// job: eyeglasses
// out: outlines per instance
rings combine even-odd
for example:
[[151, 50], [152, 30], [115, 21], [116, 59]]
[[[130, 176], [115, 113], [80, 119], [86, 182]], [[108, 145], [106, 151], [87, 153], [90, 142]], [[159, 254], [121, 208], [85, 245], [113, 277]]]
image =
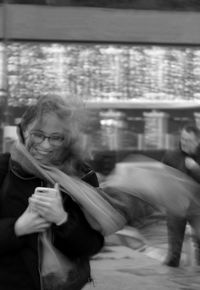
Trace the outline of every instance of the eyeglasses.
[[53, 135], [48, 136], [43, 134], [42, 132], [38, 131], [32, 131], [31, 130], [30, 135], [32, 139], [36, 144], [40, 144], [46, 139], [48, 139], [49, 144], [56, 147], [57, 146], [61, 146], [63, 143], [65, 139], [63, 135], [51, 134]]

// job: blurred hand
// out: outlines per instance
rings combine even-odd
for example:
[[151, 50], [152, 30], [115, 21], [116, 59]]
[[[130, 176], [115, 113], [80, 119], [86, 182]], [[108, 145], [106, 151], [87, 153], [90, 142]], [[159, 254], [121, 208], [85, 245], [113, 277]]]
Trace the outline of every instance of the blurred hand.
[[50, 223], [45, 220], [44, 218], [40, 217], [38, 213], [31, 210], [32, 209], [28, 206], [26, 210], [24, 212], [18, 219], [16, 222], [14, 227], [16, 235], [19, 236], [25, 235], [33, 233], [43, 232], [44, 231], [48, 228], [50, 227]]
[[186, 168], [190, 170], [194, 168], [198, 168], [199, 167], [200, 169], [200, 167], [196, 161], [192, 158], [190, 157], [186, 157], [185, 160], [185, 164]]
[[43, 218], [48, 222], [57, 224], [58, 225], [67, 220], [67, 214], [64, 209], [62, 201], [62, 199], [57, 183], [54, 189], [50, 188], [40, 188], [38, 189], [37, 187], [33, 195], [29, 199], [29, 203], [32, 209], [35, 211]]

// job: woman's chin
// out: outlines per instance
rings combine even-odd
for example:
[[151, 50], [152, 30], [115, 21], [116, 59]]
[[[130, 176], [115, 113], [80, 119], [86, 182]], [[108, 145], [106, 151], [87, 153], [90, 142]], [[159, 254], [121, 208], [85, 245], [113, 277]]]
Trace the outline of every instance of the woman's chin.
[[48, 165], [50, 165], [51, 161], [50, 163], [50, 160], [39, 155], [35, 155], [34, 157], [37, 162], [41, 164]]
[[40, 154], [36, 154], [34, 151], [35, 154], [32, 153], [32, 155], [37, 162], [44, 165], [57, 165], [61, 163], [59, 162], [58, 162], [57, 158], [54, 157], [53, 159], [52, 153], [50, 157], [49, 153], [47, 157], [47, 155], [45, 156]]

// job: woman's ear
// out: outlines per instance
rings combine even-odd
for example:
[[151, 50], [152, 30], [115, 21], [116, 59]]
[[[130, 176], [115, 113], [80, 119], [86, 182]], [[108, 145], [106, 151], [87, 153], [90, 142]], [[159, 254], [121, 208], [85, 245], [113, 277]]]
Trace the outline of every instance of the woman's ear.
[[17, 127], [17, 133], [20, 143], [25, 144], [25, 140], [21, 125], [22, 124], [18, 124]]

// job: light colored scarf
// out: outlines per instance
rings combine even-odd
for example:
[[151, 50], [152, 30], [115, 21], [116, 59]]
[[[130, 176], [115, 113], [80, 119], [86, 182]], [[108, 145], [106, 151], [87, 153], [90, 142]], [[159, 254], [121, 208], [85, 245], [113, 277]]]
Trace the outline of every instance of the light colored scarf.
[[49, 182], [53, 187], [55, 183], [58, 183], [61, 190], [71, 196], [71, 198], [77, 202], [80, 206], [83, 211], [86, 218], [90, 224], [92, 228], [100, 231], [104, 235], [109, 235], [121, 229], [127, 222], [125, 217], [115, 208], [112, 205], [106, 197], [106, 193], [91, 186], [85, 182], [78, 178], [70, 176], [60, 170], [56, 167], [39, 164], [31, 155], [23, 144], [17, 142], [13, 147], [11, 153], [11, 159], [15, 161], [20, 164], [25, 171], [35, 175], [36, 176]]

